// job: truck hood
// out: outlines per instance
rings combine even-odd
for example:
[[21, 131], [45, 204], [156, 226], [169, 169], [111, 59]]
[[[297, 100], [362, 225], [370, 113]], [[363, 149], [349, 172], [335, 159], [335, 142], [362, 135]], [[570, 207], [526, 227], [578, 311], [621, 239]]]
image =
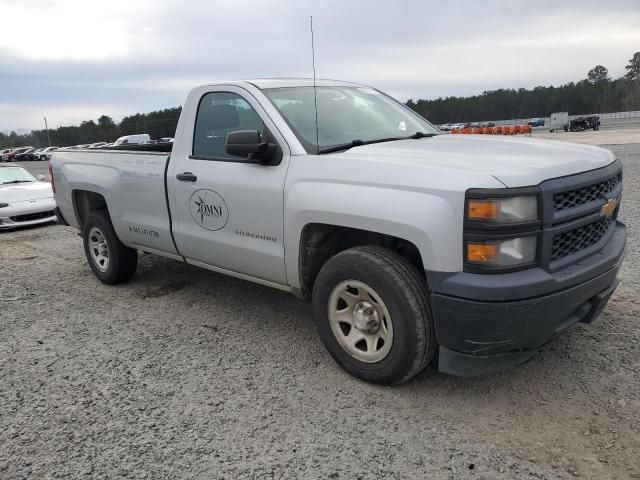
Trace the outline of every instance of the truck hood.
[[608, 150], [594, 146], [527, 137], [506, 137], [475, 135], [439, 135], [431, 138], [413, 139], [373, 144], [352, 148], [338, 155], [365, 160], [391, 162], [400, 165], [428, 165], [433, 168], [448, 170], [454, 176], [456, 172], [475, 173], [484, 173], [492, 176], [508, 187], [516, 187], [536, 185], [546, 180], [579, 173], [603, 167], [615, 161], [613, 153]]
[[14, 203], [53, 197], [52, 189], [50, 184], [45, 182], [32, 182], [30, 183], [24, 183], [0, 185], [0, 202], [5, 202], [10, 204]]

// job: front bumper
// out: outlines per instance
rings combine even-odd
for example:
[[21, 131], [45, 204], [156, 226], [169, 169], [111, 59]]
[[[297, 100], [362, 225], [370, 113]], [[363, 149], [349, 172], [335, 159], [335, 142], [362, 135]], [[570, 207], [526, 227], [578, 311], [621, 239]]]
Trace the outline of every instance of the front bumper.
[[626, 242], [626, 230], [624, 224], [618, 223], [610, 240], [600, 251], [569, 268], [550, 274], [539, 269], [496, 275], [462, 273], [450, 274], [426, 273], [432, 289], [431, 305], [439, 347], [439, 371], [459, 376], [487, 375], [518, 365], [532, 358], [538, 349], [578, 322], [590, 323], [599, 315], [618, 284], [617, 275], [624, 254]]
[[27, 202], [19, 202], [0, 209], [0, 231], [5, 230], [54, 222], [56, 219], [55, 210], [56, 206], [53, 198], [45, 198]]

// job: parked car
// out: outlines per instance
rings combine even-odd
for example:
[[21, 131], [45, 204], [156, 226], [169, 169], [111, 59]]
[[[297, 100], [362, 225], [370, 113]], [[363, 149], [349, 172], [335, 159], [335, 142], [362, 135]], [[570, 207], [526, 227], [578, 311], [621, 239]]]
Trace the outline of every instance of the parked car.
[[132, 135], [123, 136], [117, 139], [112, 145], [116, 146], [127, 144], [142, 144], [151, 140], [150, 134], [136, 134]]
[[52, 153], [58, 149], [58, 147], [52, 146], [51, 147], [47, 147], [42, 150], [39, 155], [39, 160], [50, 160], [51, 156]]
[[21, 162], [34, 160], [34, 156], [33, 155], [36, 150], [35, 148], [30, 148], [26, 150], [15, 155], [13, 162], [14, 161]]
[[382, 384], [396, 384], [410, 379], [436, 359], [441, 372], [464, 376], [491, 374], [530, 360], [540, 348], [577, 322], [590, 323], [600, 314], [615, 289], [626, 242], [626, 228], [617, 218], [622, 192], [622, 165], [608, 149], [532, 138], [476, 138], [464, 135], [444, 135], [406, 106], [370, 87], [329, 80], [314, 81], [303, 79], [266, 79], [197, 86], [191, 91], [182, 110], [177, 136], [171, 154], [151, 151], [156, 145], [140, 145], [125, 152], [55, 151], [50, 164], [59, 218], [81, 232], [87, 261], [95, 276], [105, 284], [120, 284], [135, 275], [138, 249], [293, 293], [311, 301], [315, 323], [323, 343], [339, 365], [356, 377]]
[[27, 146], [29, 147], [23, 147], [15, 148], [3, 155], [3, 161], [8, 162], [16, 161], [15, 160], [16, 156], [24, 152], [33, 148], [34, 147]]
[[14, 149], [2, 149], [4, 150], [0, 150], [0, 161], [5, 161], [5, 155], [6, 155], [12, 151]]
[[148, 145], [152, 144], [156, 145], [161, 144], [168, 144], [173, 143], [173, 139], [171, 138], [159, 138], [161, 139], [149, 140], [142, 143]]
[[105, 142], [95, 142], [97, 143], [90, 144], [88, 147], [88, 148], [93, 149], [97, 148], [101, 148], [107, 145], [109, 143]]
[[32, 152], [32, 160], [36, 161], [39, 160], [40, 160], [40, 156], [43, 151], [44, 151], [46, 147], [42, 147], [37, 149]]
[[41, 181], [45, 177], [35, 178], [23, 167], [17, 164], [0, 164], [0, 230], [7, 230], [23, 226], [27, 226], [52, 222], [56, 220], [53, 193], [50, 183]]
[[451, 130], [461, 129], [465, 128], [465, 124], [461, 123], [454, 123], [456, 124], [451, 124]]
[[545, 124], [545, 120], [542, 118], [532, 118], [528, 123], [528, 125], [533, 127], [544, 126]]
[[445, 123], [447, 124], [444, 124], [439, 127], [441, 131], [450, 131], [452, 126], [450, 123]]

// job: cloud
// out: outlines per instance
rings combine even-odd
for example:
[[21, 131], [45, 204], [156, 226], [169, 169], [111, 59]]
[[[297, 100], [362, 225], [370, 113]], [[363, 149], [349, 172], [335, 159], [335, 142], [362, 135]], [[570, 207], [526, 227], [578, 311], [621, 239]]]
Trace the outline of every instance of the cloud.
[[636, 0], [584, 1], [579, 5], [541, 0], [532, 5], [494, 0], [479, 2], [443, 2], [411, 0], [372, 3], [365, 1], [187, 0], [0, 0], [0, 18], [4, 19], [0, 39], [0, 129], [39, 128], [45, 113], [54, 125], [71, 124], [106, 113], [118, 119], [127, 114], [179, 105], [194, 84], [237, 78], [311, 75], [309, 15], [314, 15], [318, 75], [375, 85], [401, 99], [474, 94], [488, 89], [555, 84], [581, 79], [592, 66], [604, 63], [615, 77], [623, 74], [625, 63], [640, 46], [640, 6]]

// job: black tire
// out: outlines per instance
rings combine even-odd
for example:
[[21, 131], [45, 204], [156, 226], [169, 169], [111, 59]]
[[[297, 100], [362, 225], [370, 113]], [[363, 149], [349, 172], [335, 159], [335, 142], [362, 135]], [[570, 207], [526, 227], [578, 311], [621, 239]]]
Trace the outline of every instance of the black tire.
[[[312, 300], [314, 319], [322, 341], [336, 362], [349, 373], [368, 382], [391, 385], [406, 381], [416, 375], [428, 365], [435, 355], [437, 344], [429, 305], [426, 281], [406, 259], [392, 251], [378, 246], [362, 246], [346, 250], [329, 259], [322, 267], [315, 281]], [[332, 291], [337, 285], [347, 280], [360, 281], [371, 287], [379, 296], [387, 307], [392, 320], [393, 338], [391, 348], [385, 357], [375, 363], [363, 362], [356, 358], [340, 344], [332, 330], [329, 318], [329, 304]]]
[[[137, 250], [125, 246], [119, 239], [116, 234], [106, 210], [99, 210], [91, 213], [83, 227], [83, 238], [84, 248], [88, 263], [96, 277], [103, 283], [112, 285], [124, 282], [132, 278], [136, 271], [137, 265]], [[90, 239], [91, 232], [95, 229], [102, 233], [108, 249], [108, 264], [103, 272], [101, 271], [91, 251]]]

